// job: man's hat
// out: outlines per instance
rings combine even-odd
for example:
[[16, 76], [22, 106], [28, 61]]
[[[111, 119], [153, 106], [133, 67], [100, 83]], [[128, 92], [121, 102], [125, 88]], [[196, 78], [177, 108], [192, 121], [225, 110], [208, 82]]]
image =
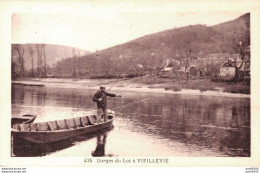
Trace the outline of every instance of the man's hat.
[[105, 89], [105, 87], [104, 86], [100, 86], [100, 89]]

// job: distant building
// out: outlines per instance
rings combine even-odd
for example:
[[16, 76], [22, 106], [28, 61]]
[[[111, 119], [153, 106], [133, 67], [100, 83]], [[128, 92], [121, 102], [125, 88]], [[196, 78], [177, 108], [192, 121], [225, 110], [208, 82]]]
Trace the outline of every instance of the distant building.
[[137, 64], [138, 69], [139, 68], [143, 68], [143, 65], [141, 64]]
[[220, 66], [219, 71], [219, 76], [220, 78], [230, 80], [234, 78], [235, 77], [236, 69], [235, 65], [235, 61], [231, 59], [229, 59], [226, 61]]
[[171, 77], [173, 73], [173, 67], [164, 67], [161, 71], [161, 76], [164, 77]]
[[190, 77], [190, 78], [195, 79], [204, 78], [206, 74], [205, 67], [203, 65], [199, 65], [200, 64], [196, 65], [192, 65], [189, 67], [188, 67], [186, 71], [189, 73]]
[[173, 69], [173, 67], [165, 67], [160, 71], [165, 72], [171, 72]]
[[47, 74], [47, 76], [45, 77], [50, 78], [54, 78], [56, 76], [53, 74]]
[[181, 77], [185, 77], [188, 73], [191, 79], [195, 79], [204, 78], [206, 74], [205, 67], [206, 66], [202, 63], [197, 63], [197, 57], [192, 57], [190, 62], [191, 64], [191, 65], [187, 67], [185, 65], [187, 64], [183, 63], [181, 67], [180, 64], [180, 62], [175, 60], [168, 60], [168, 58], [165, 62], [166, 66], [161, 70], [161, 76], [164, 77], [177, 77], [177, 76]]
[[225, 79], [233, 79], [235, 76], [235, 67], [229, 66], [223, 66], [218, 70], [220, 70], [219, 77]]
[[227, 58], [225, 62], [220, 66], [219, 71], [219, 77], [223, 79], [233, 79], [235, 77], [236, 73], [236, 67], [240, 67], [241, 63], [243, 63], [241, 67], [238, 72], [239, 77], [243, 77], [251, 75], [250, 74], [250, 63], [246, 61], [244, 62], [238, 57], [234, 58], [236, 59], [231, 58]]
[[177, 61], [173, 59], [173, 60], [168, 59], [164, 61], [164, 66], [161, 70], [161, 76], [164, 77], [173, 77], [175, 72], [175, 70], [179, 68], [178, 62]]

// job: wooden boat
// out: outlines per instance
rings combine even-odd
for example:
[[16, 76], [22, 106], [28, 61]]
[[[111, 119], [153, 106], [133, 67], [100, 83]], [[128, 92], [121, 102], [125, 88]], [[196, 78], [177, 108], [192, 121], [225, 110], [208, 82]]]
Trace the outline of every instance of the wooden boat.
[[108, 113], [108, 120], [107, 122], [97, 123], [96, 115], [95, 114], [79, 117], [67, 119], [52, 121], [35, 123], [25, 124], [21, 124], [15, 128], [12, 129], [12, 133], [13, 137], [20, 137], [29, 141], [36, 143], [49, 143], [62, 140], [73, 137], [83, 134], [93, 132], [102, 129], [106, 128], [111, 127], [113, 122], [113, 118], [115, 114], [115, 112], [111, 111], [109, 112]]
[[25, 114], [27, 115], [17, 116], [12, 116], [11, 121], [11, 127], [14, 127], [20, 124], [24, 124], [33, 123], [37, 116], [35, 115]]

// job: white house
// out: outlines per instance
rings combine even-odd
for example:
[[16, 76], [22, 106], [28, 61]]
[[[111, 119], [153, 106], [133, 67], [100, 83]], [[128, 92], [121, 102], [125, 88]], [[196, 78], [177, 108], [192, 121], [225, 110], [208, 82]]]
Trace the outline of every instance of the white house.
[[220, 66], [219, 71], [219, 77], [223, 79], [233, 79], [235, 76], [236, 70], [235, 65], [235, 61], [232, 59], [227, 59], [227, 61], [226, 61]]

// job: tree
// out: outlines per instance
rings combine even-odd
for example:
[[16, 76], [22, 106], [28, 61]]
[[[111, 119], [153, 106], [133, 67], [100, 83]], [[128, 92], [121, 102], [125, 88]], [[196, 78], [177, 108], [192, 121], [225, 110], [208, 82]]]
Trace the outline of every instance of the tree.
[[98, 62], [101, 67], [102, 70], [100, 71], [102, 74], [103, 75], [107, 78], [112, 75], [114, 75], [116, 70], [115, 71], [116, 65], [115, 58], [114, 58], [105, 51], [104, 51], [99, 58], [99, 62]]
[[240, 40], [236, 39], [238, 40], [234, 41], [233, 48], [234, 52], [239, 55], [241, 59], [241, 62], [238, 67], [237, 61], [237, 57], [235, 60], [235, 69], [236, 67], [235, 74], [235, 78], [238, 78], [239, 76], [239, 71], [245, 63], [249, 63], [250, 65], [250, 36], [246, 36], [246, 37]]
[[31, 58], [32, 68], [32, 72], [31, 76], [34, 77], [34, 63], [33, 58], [34, 60], [33, 56], [34, 54], [34, 50], [32, 46], [30, 46], [28, 47]]
[[23, 58], [24, 52], [24, 47], [21, 45], [18, 44], [14, 46], [14, 50], [16, 50], [18, 54], [18, 60], [19, 62], [22, 75], [24, 78], [24, 70], [25, 72], [24, 63], [24, 56]]
[[44, 44], [42, 45], [43, 59], [44, 57], [43, 71], [42, 75], [43, 77], [47, 77], [47, 73], [46, 62], [46, 48]]
[[172, 52], [175, 52], [175, 58], [176, 56], [180, 63], [180, 69], [184, 64], [185, 69], [186, 79], [188, 82], [189, 78], [189, 72], [187, 71], [189, 66], [190, 66], [190, 59], [192, 55], [194, 50], [196, 49], [193, 43], [192, 45], [190, 40], [192, 37], [192, 33], [191, 36], [185, 35], [179, 38], [179, 40], [175, 46], [174, 49], [176, 49]]
[[243, 66], [245, 63], [249, 63], [247, 64], [250, 65], [250, 55], [251, 57], [250, 48], [250, 15], [248, 12], [248, 20], [245, 20], [244, 26], [243, 27], [244, 31], [243, 31], [234, 38], [231, 40], [233, 40], [233, 44], [231, 46], [234, 52], [240, 56], [242, 62], [241, 63], [238, 67], [237, 60], [236, 58], [235, 60], [236, 71], [235, 74], [235, 78], [238, 78], [239, 76], [239, 71]]
[[37, 44], [35, 45], [36, 47], [38, 58], [38, 62], [37, 65], [38, 63], [37, 71], [37, 75], [38, 77], [42, 77], [42, 60], [43, 48], [43, 44]]
[[[155, 52], [151, 52], [150, 55], [147, 55], [149, 59], [147, 62], [144, 62], [143, 60], [139, 63], [137, 63], [141, 65], [145, 68], [141, 70], [145, 70], [150, 71], [148, 72], [154, 76], [156, 76], [160, 75], [161, 69], [164, 68], [164, 62], [166, 59], [163, 55], [159, 54], [159, 52], [157, 51], [153, 51]], [[138, 66], [135, 67], [139, 68]]]
[[73, 65], [72, 69], [73, 67], [72, 72], [72, 77], [77, 78], [79, 72], [78, 71], [77, 59], [80, 55], [79, 49], [77, 52], [75, 48], [73, 48], [72, 51], [72, 67]]
[[105, 70], [105, 77], [108, 78], [109, 76], [109, 75], [113, 74], [112, 70], [113, 71], [115, 67], [111, 57], [105, 53], [103, 56], [105, 62], [104, 66]]
[[17, 75], [15, 71], [16, 65], [16, 64], [12, 59], [11, 62], [11, 76], [13, 80], [16, 76]]
[[75, 52], [75, 48], [72, 48], [72, 77], [74, 77], [75, 79], [76, 75], [76, 60], [75, 62], [76, 57]]
[[[144, 72], [145, 65], [144, 61], [145, 63], [145, 58], [134, 57], [130, 56], [132, 57], [129, 57], [125, 58], [120, 60], [122, 61], [118, 61], [117, 59], [117, 63], [115, 63], [116, 65], [124, 67], [122, 68], [121, 69], [121, 73], [125, 74], [130, 73], [130, 75], [135, 75], [136, 77], [141, 76], [141, 78]], [[119, 67], [115, 69], [120, 69], [120, 67]]]

